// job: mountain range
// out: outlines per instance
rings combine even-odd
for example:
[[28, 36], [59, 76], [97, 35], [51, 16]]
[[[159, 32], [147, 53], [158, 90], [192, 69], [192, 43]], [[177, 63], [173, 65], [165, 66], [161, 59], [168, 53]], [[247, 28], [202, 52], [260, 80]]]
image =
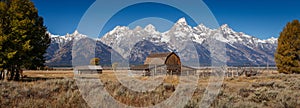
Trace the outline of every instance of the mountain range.
[[[256, 38], [241, 32], [236, 32], [226, 24], [216, 29], [211, 29], [202, 24], [192, 28], [186, 21], [185, 18], [180, 18], [170, 30], [162, 33], [156, 30], [155, 26], [150, 24], [143, 28], [139, 26], [133, 29], [125, 26], [118, 26], [103, 36], [99, 39], [90, 39], [88, 36], [81, 34], [77, 31], [72, 34], [68, 34], [64, 36], [60, 36], [49, 33], [51, 37], [51, 43], [45, 55], [46, 59], [46, 65], [53, 66], [72, 66], [72, 50], [73, 42], [84, 39], [83, 44], [86, 44], [94, 42], [96, 45], [94, 49], [96, 57], [101, 58], [101, 65], [110, 65], [112, 61], [111, 56], [112, 54], [120, 60], [123, 61], [127, 61], [133, 65], [142, 64], [146, 58], [150, 53], [167, 52], [171, 51], [177, 53], [181, 58], [183, 62], [198, 62], [202, 66], [211, 65], [211, 60], [217, 60], [218, 58], [211, 57], [212, 47], [210, 39], [214, 39], [223, 45], [226, 58], [227, 65], [236, 66], [249, 65], [253, 66], [260, 65], [275, 65], [274, 56], [277, 46], [277, 38], [272, 38], [264, 40]], [[90, 49], [88, 45], [84, 45], [85, 49]], [[75, 54], [83, 53], [78, 50]]]

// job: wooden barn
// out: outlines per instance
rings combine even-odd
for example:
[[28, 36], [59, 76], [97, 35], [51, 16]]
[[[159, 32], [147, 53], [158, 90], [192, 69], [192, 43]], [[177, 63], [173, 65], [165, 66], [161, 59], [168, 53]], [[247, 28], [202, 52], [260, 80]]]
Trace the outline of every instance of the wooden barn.
[[86, 66], [79, 66], [75, 67], [75, 72], [78, 74], [102, 74], [102, 72], [103, 68], [101, 66], [93, 65], [90, 65]]
[[170, 52], [166, 53], [158, 53], [150, 54], [146, 59], [144, 63], [144, 65], [135, 66], [131, 67], [131, 70], [138, 70], [148, 72], [147, 76], [149, 74], [151, 70], [155, 69], [155, 74], [156, 72], [156, 70], [160, 70], [165, 71], [170, 75], [180, 75], [181, 73], [181, 62], [179, 56], [177, 55], [173, 52]]

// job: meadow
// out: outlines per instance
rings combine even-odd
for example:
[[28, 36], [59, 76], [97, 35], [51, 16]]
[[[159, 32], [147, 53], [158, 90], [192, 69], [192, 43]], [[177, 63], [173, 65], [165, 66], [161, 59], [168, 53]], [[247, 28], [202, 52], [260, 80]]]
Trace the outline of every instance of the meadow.
[[[211, 107], [237, 108], [255, 108], [259, 107], [276, 108], [295, 108], [300, 107], [300, 75], [294, 74], [286, 75], [273, 72], [259, 74], [258, 76], [247, 77], [243, 76], [237, 77], [225, 77], [219, 93], [211, 105]], [[0, 81], [0, 108], [11, 107], [50, 107], [83, 108], [90, 107], [83, 98], [78, 86], [74, 77], [73, 71], [24, 71], [25, 78], [21, 81], [17, 82]], [[152, 91], [140, 93], [131, 90], [125, 87], [117, 80], [115, 75], [109, 70], [105, 70], [102, 74], [92, 76], [99, 78], [104, 83], [101, 86], [105, 88], [108, 93], [121, 103], [131, 106], [138, 107], [146, 107], [155, 105], [169, 98], [174, 92], [179, 82], [179, 76], [167, 76], [163, 79], [163, 83], [161, 84]], [[191, 100], [185, 105], [185, 108], [190, 108], [199, 107], [198, 103], [201, 101], [209, 81], [209, 77], [199, 77], [197, 86]], [[146, 81], [151, 77], [134, 77], [142, 81]]]

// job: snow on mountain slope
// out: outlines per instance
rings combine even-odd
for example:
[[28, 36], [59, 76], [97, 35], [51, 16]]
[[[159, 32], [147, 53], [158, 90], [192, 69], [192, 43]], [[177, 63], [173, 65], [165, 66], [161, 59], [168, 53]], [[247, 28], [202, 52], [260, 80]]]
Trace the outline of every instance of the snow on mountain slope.
[[[81, 60], [85, 62], [78, 62], [77, 66], [78, 65], [87, 65], [83, 63], [89, 63], [90, 58], [88, 58], [88, 53], [90, 52], [85, 52], [90, 50], [95, 52], [95, 57], [101, 58], [100, 64], [104, 66], [110, 66], [111, 64], [111, 56], [113, 56], [122, 60], [122, 57], [108, 46], [104, 44], [97, 39], [93, 39], [89, 38], [85, 35], [82, 34], [77, 31], [75, 31], [75, 32], [71, 34], [67, 34], [64, 36], [53, 35], [49, 33], [51, 37], [51, 43], [48, 49], [47, 48], [47, 52], [44, 56], [46, 57], [46, 65], [51, 66], [72, 66], [72, 61], [75, 55], [76, 60]], [[75, 49], [73, 49], [73, 42], [77, 42], [76, 44], [81, 43], [78, 45], [82, 46]]]
[[136, 27], [134, 30], [130, 30], [128, 27], [124, 27], [118, 26], [114, 29], [108, 33], [103, 36], [100, 40], [105, 44], [113, 48], [114, 49], [124, 57], [122, 58], [128, 58], [130, 55], [130, 48], [133, 48], [135, 44], [143, 40], [149, 40], [153, 42], [159, 42], [161, 38], [161, 33], [159, 33], [153, 25], [149, 25], [144, 28], [144, 29], [140, 27]]
[[[180, 18], [170, 30], [162, 33], [157, 31], [155, 27], [150, 24], [143, 28], [139, 26], [133, 29], [123, 26], [118, 26], [106, 34], [100, 39], [96, 39], [96, 41], [102, 41], [98, 44], [103, 46], [98, 50], [107, 50], [103, 55], [107, 55], [104, 57], [108, 56], [110, 52], [116, 52], [120, 55], [122, 59], [128, 59], [133, 64], [141, 64], [148, 54], [155, 52], [162, 52], [173, 51], [179, 54], [183, 61], [195, 61], [199, 60], [201, 65], [209, 65], [210, 61], [216, 58], [211, 58], [209, 47], [211, 43], [208, 39], [212, 38], [224, 43], [224, 47], [227, 55], [227, 63], [230, 65], [239, 65], [246, 64], [261, 65], [270, 64], [274, 64], [274, 55], [277, 45], [277, 38], [272, 38], [264, 40], [259, 39], [241, 32], [237, 32], [228, 26], [230, 25], [225, 24], [216, 29], [211, 29], [202, 24], [195, 27], [191, 27], [184, 18]], [[55, 60], [59, 62], [65, 63], [65, 60], [69, 60], [71, 55], [70, 54], [71, 46], [71, 41], [88, 37], [76, 31], [74, 33], [63, 36], [54, 35], [50, 33], [51, 39], [51, 44], [47, 51], [46, 60], [51, 61]], [[194, 45], [194, 49], [187, 46]], [[66, 59], [59, 59], [63, 55]], [[195, 51], [197, 55], [190, 53]]]
[[[165, 49], [169, 49], [169, 51], [175, 51], [179, 52], [178, 49], [180, 49], [185, 42], [192, 41], [198, 43], [195, 47], [200, 47], [199, 45], [206, 47], [207, 51], [210, 43], [206, 42], [209, 38], [213, 38], [220, 41], [225, 43], [227, 50], [227, 54], [232, 56], [228, 58], [232, 63], [232, 64], [240, 62], [239, 59], [246, 59], [242, 61], [246, 63], [257, 64], [263, 64], [267, 61], [274, 63], [274, 53], [277, 46], [277, 38], [272, 38], [264, 40], [259, 39], [241, 32], [236, 32], [226, 24], [217, 29], [211, 29], [202, 24], [195, 27], [191, 27], [184, 18], [180, 18], [174, 25], [170, 30], [163, 33], [158, 32], [152, 24], [144, 28], [138, 27], [132, 30], [127, 27], [117, 27], [113, 30], [105, 35], [100, 39], [103, 43], [113, 48], [125, 58], [129, 58], [130, 54], [130, 51], [135, 44], [143, 40], [147, 40], [157, 45], [164, 45]], [[233, 55], [241, 55], [239, 56], [233, 56], [232, 53], [237, 53]], [[220, 33], [222, 35], [216, 35]], [[192, 51], [192, 49], [189, 50]]]
[[61, 47], [62, 46], [68, 42], [73, 40], [74, 39], [78, 40], [79, 39], [88, 37], [88, 36], [81, 34], [76, 30], [75, 29], [74, 33], [70, 34], [69, 33], [64, 36], [54, 35], [48, 32], [51, 38], [51, 42], [52, 41], [51, 43], [58, 43]]
[[50, 35], [51, 41], [50, 45], [47, 50], [45, 56], [47, 61], [51, 60], [51, 59], [55, 58], [55, 54], [67, 44], [73, 40], [75, 39], [78, 40], [84, 38], [85, 38], [88, 36], [81, 34], [76, 30], [75, 32], [71, 34], [67, 34], [64, 36], [54, 35], [49, 32], [47, 33]]

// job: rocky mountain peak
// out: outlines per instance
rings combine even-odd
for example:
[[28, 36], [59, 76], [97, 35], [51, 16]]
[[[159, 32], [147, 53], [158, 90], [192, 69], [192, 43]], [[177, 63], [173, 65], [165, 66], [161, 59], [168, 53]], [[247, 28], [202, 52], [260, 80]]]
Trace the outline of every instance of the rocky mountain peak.
[[230, 27], [228, 24], [225, 24], [221, 26], [220, 29], [220, 31], [221, 29], [223, 33], [226, 34], [231, 34], [236, 32], [231, 28]]
[[177, 22], [176, 24], [184, 25], [188, 25], [186, 20], [183, 16], [183, 18], [180, 18]]
[[140, 31], [144, 29], [140, 26], [136, 26], [134, 29], [134, 31]]
[[144, 30], [148, 32], [155, 32], [156, 30], [155, 26], [154, 26], [151, 24], [150, 24], [146, 26]]
[[78, 30], [75, 30], [73, 34], [74, 36], [75, 34], [75, 36], [80, 34]]

